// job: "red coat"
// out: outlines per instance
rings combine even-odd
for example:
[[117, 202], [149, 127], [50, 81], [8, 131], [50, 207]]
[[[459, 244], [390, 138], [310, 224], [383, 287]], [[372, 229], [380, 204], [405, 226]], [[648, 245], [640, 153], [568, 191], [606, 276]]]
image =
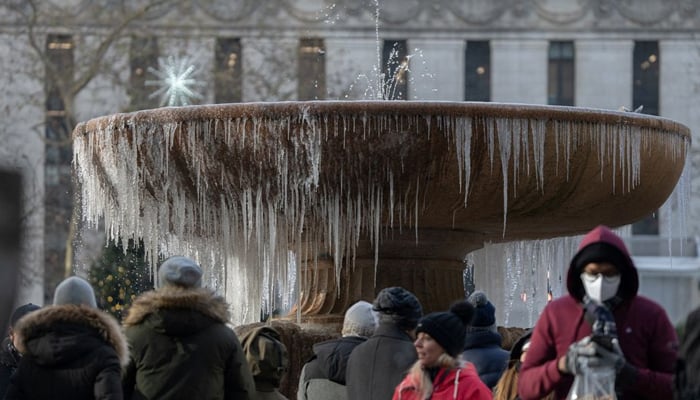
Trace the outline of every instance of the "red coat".
[[626, 389], [623, 394], [624, 399], [672, 399], [672, 379], [677, 353], [677, 335], [663, 308], [651, 300], [637, 295], [638, 279], [636, 269], [622, 240], [605, 227], [599, 227], [589, 233], [582, 242], [578, 253], [573, 259], [568, 273], [567, 286], [569, 294], [552, 302], [546, 306], [535, 327], [526, 359], [521, 368], [518, 386], [519, 396], [524, 400], [539, 399], [554, 390], [556, 399], [565, 399], [573, 382], [573, 376], [558, 372], [557, 360], [564, 355], [571, 344], [591, 334], [591, 326], [584, 318], [584, 310], [581, 304], [584, 291], [580, 278], [581, 262], [577, 263], [577, 258], [583, 248], [592, 244], [607, 243], [622, 252], [624, 260], [621, 270], [620, 302], [613, 309], [620, 345], [628, 363], [636, 367], [638, 374], [634, 382], [627, 382]]
[[[472, 364], [468, 364], [460, 369], [450, 369], [452, 370], [441, 369], [438, 373], [435, 379], [431, 400], [492, 400], [492, 393], [488, 388], [481, 380]], [[411, 375], [409, 373], [394, 391], [393, 400], [424, 400], [418, 398], [414, 383]]]

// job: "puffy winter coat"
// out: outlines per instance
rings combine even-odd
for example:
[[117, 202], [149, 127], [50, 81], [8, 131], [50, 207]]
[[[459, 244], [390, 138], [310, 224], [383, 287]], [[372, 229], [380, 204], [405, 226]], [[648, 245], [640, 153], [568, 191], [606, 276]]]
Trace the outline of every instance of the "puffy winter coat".
[[346, 378], [347, 363], [351, 353], [358, 345], [366, 341], [366, 338], [357, 336], [348, 336], [319, 343], [313, 346], [314, 357], [302, 367], [297, 396], [298, 400], [323, 400], [327, 399], [340, 400], [347, 399]]
[[473, 364], [476, 369], [481, 380], [491, 389], [494, 387], [505, 370], [507, 366], [509, 357], [509, 352], [501, 348], [501, 338], [500, 334], [487, 330], [472, 330], [466, 334], [464, 351], [462, 354], [463, 359]]
[[128, 360], [127, 344], [116, 319], [99, 310], [85, 306], [71, 305], [54, 305], [45, 307], [26, 316], [20, 321], [15, 329], [18, 336], [18, 349], [23, 355], [16, 371], [12, 378], [5, 399], [11, 400], [16, 399], [83, 399], [122, 400], [121, 375], [121, 368]]
[[123, 377], [125, 399], [156, 399], [160, 400], [175, 399], [249, 399], [256, 389], [237, 335], [225, 324], [229, 319], [228, 307], [223, 298], [206, 289], [181, 288], [174, 286], [166, 286], [158, 290], [144, 293], [134, 301], [124, 322], [125, 330], [130, 346], [130, 361]]
[[[433, 390], [430, 400], [491, 400], [493, 396], [491, 392], [480, 379], [473, 365], [469, 363], [461, 368], [456, 368], [448, 370], [444, 369], [440, 369], [433, 381]], [[392, 400], [424, 400], [419, 398], [416, 390], [415, 383], [411, 375], [407, 375], [394, 392]]]

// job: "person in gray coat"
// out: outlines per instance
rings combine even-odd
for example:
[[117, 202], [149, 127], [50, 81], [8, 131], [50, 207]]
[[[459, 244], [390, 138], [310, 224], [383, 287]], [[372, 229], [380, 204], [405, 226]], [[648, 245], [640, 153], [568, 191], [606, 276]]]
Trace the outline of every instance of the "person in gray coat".
[[303, 366], [300, 377], [297, 395], [297, 400], [324, 400], [328, 399], [339, 400], [347, 400], [346, 379], [346, 371], [348, 359], [355, 347], [364, 342], [373, 334], [376, 326], [376, 318], [375, 313], [372, 309], [372, 304], [365, 301], [358, 301], [345, 312], [341, 338], [330, 340], [315, 344], [313, 348], [314, 356]]
[[464, 360], [472, 363], [476, 368], [480, 378], [490, 389], [494, 387], [507, 367], [510, 353], [501, 347], [502, 336], [497, 331], [495, 316], [495, 308], [483, 291], [476, 291], [469, 296], [468, 301], [474, 306], [475, 311], [471, 326], [467, 328], [464, 351], [462, 355]]
[[346, 380], [348, 400], [382, 400], [391, 399], [395, 388], [403, 379], [408, 371], [417, 359], [417, 353], [413, 343], [417, 324], [422, 315], [422, 307], [419, 301], [413, 293], [401, 287], [389, 287], [380, 291], [373, 303], [373, 310], [377, 312], [378, 325], [373, 335], [366, 341], [356, 347], [352, 352], [347, 365]]

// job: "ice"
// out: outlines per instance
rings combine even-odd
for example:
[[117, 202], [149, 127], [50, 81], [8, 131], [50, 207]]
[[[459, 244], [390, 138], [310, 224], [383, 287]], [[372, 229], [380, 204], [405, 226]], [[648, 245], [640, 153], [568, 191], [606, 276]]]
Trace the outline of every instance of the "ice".
[[[421, 242], [419, 221], [432, 187], [426, 184], [427, 171], [418, 171], [409, 183], [398, 179], [415, 165], [405, 165], [402, 158], [412, 142], [439, 130], [454, 149], [458, 172], [454, 184], [463, 194], [463, 207], [479, 207], [469, 202], [473, 141], [479, 139], [486, 142], [490, 166], [480, 174], [497, 173], [503, 174], [503, 234], [508, 230], [508, 198], [519, 186], [516, 176], [535, 176], [538, 190], [545, 193], [549, 187], [543, 170], [548, 159], [570, 179], [570, 158], [577, 147], [589, 142], [599, 160], [601, 181], [621, 172], [622, 180], [612, 182], [611, 192], [628, 192], [640, 184], [640, 154], [644, 151], [664, 152], [671, 157], [683, 157], [690, 146], [687, 138], [667, 131], [663, 145], [650, 149], [650, 136], [659, 133], [645, 128], [608, 129], [605, 124], [528, 118], [482, 117], [477, 121], [469, 116], [441, 115], [370, 115], [360, 112], [350, 115], [304, 113], [294, 116], [243, 117], [159, 123], [136, 113], [127, 120], [113, 118], [91, 132], [74, 136], [74, 165], [80, 182], [83, 216], [91, 227], [103, 220], [108, 237], [119, 240], [143, 238], [150, 264], [155, 266], [161, 254], [180, 254], [197, 258], [211, 266], [206, 279], [236, 307], [237, 323], [257, 321], [261, 307], [265, 313], [290, 306], [305, 287], [299, 263], [318, 260], [319, 254], [332, 256], [336, 273], [353, 263], [360, 238], [369, 239], [377, 266], [382, 239], [394, 228], [413, 230], [417, 244]], [[502, 270], [497, 277], [509, 287], [500, 300], [506, 323], [522, 301], [520, 295], [525, 294], [524, 312], [531, 322], [551, 287], [554, 295], [561, 294], [561, 269], [568, 255], [554, 245], [536, 241], [532, 249], [515, 244], [503, 251]], [[690, 193], [687, 169], [664, 209], [682, 213], [668, 229], [682, 228]], [[322, 168], [346, 152], [357, 156], [332, 164], [338, 176], [322, 175]], [[356, 133], [380, 147], [367, 153], [354, 143]], [[477, 267], [486, 261], [475, 259], [477, 284], [485, 282], [487, 272]], [[544, 154], [545, 143], [553, 139], [557, 144], [555, 157]], [[476, 123], [486, 126], [485, 138], [473, 137]], [[490, 254], [488, 262], [491, 266], [498, 254]], [[380, 156], [390, 150], [397, 158]], [[543, 268], [525, 269], [535, 264]]]

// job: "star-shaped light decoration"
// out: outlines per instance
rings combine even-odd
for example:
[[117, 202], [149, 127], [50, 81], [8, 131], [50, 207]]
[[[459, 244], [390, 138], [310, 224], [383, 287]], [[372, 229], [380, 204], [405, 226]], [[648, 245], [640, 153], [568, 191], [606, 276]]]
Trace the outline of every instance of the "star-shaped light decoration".
[[153, 98], [160, 96], [160, 100], [161, 106], [182, 106], [189, 105], [192, 99], [200, 99], [204, 96], [195, 90], [196, 87], [202, 87], [204, 83], [196, 80], [197, 67], [191, 63], [189, 57], [177, 58], [173, 56], [158, 59], [159, 69], [149, 67], [148, 71], [155, 75], [159, 79], [153, 80], [146, 80], [146, 86], [156, 86], [159, 88], [148, 97]]

